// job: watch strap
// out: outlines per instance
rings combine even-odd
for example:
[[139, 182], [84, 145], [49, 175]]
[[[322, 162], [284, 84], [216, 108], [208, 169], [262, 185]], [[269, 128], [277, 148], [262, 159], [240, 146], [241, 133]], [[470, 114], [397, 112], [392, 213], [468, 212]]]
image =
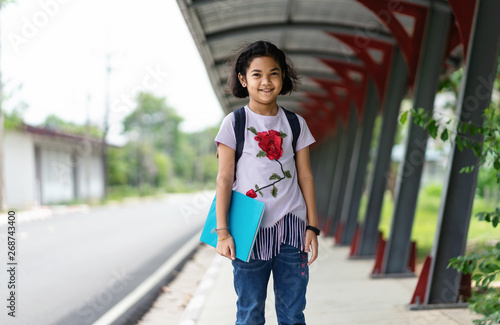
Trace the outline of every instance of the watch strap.
[[316, 228], [317, 227], [309, 226], [310, 225], [306, 226], [306, 230], [310, 230], [313, 231], [318, 237], [320, 234], [320, 229]]

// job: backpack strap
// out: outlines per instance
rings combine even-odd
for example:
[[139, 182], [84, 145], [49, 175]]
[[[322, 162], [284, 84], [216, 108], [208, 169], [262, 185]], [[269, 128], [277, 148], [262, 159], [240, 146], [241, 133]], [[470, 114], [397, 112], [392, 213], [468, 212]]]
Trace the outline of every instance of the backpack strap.
[[300, 135], [301, 130], [298, 118], [296, 114], [284, 108], [283, 108], [291, 128], [293, 137], [292, 140], [292, 146], [294, 154], [294, 158], [295, 158], [296, 150], [296, 146], [298, 138]]
[[236, 168], [238, 161], [241, 157], [245, 140], [245, 129], [246, 119], [245, 110], [243, 106], [234, 111], [235, 122], [234, 127], [235, 136], [236, 140], [235, 161], [235, 169], [234, 176], [236, 179]]

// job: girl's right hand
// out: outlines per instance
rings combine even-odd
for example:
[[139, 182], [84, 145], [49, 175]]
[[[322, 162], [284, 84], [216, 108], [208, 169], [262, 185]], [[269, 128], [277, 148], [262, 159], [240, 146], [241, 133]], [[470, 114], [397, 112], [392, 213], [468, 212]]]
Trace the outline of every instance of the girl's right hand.
[[217, 253], [222, 256], [226, 257], [232, 260], [236, 259], [235, 258], [235, 245], [233, 237], [228, 233], [230, 232], [226, 232], [223, 234], [218, 234], [218, 240], [216, 248]]

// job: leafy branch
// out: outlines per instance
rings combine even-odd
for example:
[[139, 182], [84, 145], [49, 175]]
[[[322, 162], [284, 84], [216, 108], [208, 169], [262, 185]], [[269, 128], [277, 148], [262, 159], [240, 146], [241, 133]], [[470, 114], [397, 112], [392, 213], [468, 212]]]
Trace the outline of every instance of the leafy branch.
[[491, 222], [492, 225], [495, 229], [500, 222], [500, 208], [497, 207], [495, 211], [489, 212], [480, 212], [476, 214], [476, 216], [479, 220], [480, 221]]
[[[472, 150], [475, 156], [479, 158], [478, 166], [464, 166], [459, 172], [468, 173], [481, 166], [492, 166], [495, 171], [496, 182], [500, 184], [500, 109], [495, 107], [493, 103], [490, 107], [485, 109], [483, 125], [477, 125], [470, 122], [455, 122], [454, 119], [437, 112], [430, 113], [421, 108], [417, 110], [413, 109], [403, 112], [400, 117], [400, 123], [405, 124], [410, 113], [414, 123], [426, 130], [433, 139], [439, 139], [444, 142], [449, 141], [461, 151], [465, 148]], [[472, 322], [477, 325], [488, 325], [500, 323], [500, 290], [491, 286], [492, 282], [500, 276], [500, 241], [494, 246], [481, 253], [475, 253], [450, 259], [448, 267], [451, 267], [464, 274], [473, 274], [472, 278], [477, 287], [469, 300], [469, 308], [485, 316]], [[475, 214], [479, 221], [489, 222], [495, 229], [500, 222], [500, 208], [497, 207], [494, 211], [485, 211]]]
[[281, 181], [286, 178], [292, 178], [290, 171], [284, 171], [283, 166], [279, 160], [275, 159], [280, 165], [282, 173], [283, 173], [283, 177], [280, 176], [276, 173], [274, 173], [270, 176], [269, 180], [276, 180], [276, 181], [263, 187], [259, 188], [257, 184], [255, 186], [256, 192], [258, 192], [262, 197], [263, 195], [262, 190], [268, 187], [273, 186], [272, 190], [271, 191], [272, 196], [275, 197], [277, 196], [278, 190], [275, 185], [277, 183]]
[[[496, 177], [497, 183], [500, 183], [500, 110], [492, 105], [486, 109], [485, 108], [483, 125], [477, 125], [473, 123], [461, 121], [453, 128], [454, 120], [437, 112], [430, 114], [422, 108], [417, 109], [411, 109], [402, 113], [400, 117], [400, 123], [405, 124], [410, 113], [412, 117], [413, 123], [425, 129], [433, 139], [439, 139], [445, 142], [449, 140], [461, 151], [465, 148], [472, 150], [475, 155], [479, 158], [479, 166], [486, 165], [492, 165], [496, 172]], [[463, 166], [460, 172], [472, 172], [476, 166]]]
[[485, 316], [472, 322], [477, 325], [487, 325], [500, 323], [500, 291], [494, 288], [490, 287], [491, 283], [500, 275], [500, 266], [498, 262], [500, 261], [500, 241], [492, 249], [479, 253], [474, 253], [464, 256], [460, 256], [450, 259], [449, 266], [464, 274], [474, 274], [471, 279], [476, 282], [477, 290], [472, 296], [469, 301], [471, 309], [480, 314]]

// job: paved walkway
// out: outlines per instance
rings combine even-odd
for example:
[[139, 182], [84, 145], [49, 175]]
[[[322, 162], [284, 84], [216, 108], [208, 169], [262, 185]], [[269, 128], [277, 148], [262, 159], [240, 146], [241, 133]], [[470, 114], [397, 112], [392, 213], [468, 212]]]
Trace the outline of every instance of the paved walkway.
[[[349, 247], [333, 247], [331, 238], [320, 237], [320, 256], [310, 269], [310, 280], [307, 297], [306, 322], [312, 325], [329, 325], [378, 324], [383, 325], [396, 324], [425, 325], [430, 324], [437, 325], [471, 324], [475, 316], [467, 309], [442, 309], [422, 311], [409, 311], [408, 306], [418, 278], [388, 279], [371, 279], [369, 275], [373, 265], [373, 260], [347, 260]], [[235, 305], [236, 297], [232, 284], [232, 267], [230, 261], [214, 254], [213, 260], [186, 309], [180, 322], [170, 322], [164, 318], [160, 324], [205, 325], [234, 324], [236, 309]], [[270, 290], [266, 307], [267, 324], [277, 325], [274, 309], [274, 296]]]

